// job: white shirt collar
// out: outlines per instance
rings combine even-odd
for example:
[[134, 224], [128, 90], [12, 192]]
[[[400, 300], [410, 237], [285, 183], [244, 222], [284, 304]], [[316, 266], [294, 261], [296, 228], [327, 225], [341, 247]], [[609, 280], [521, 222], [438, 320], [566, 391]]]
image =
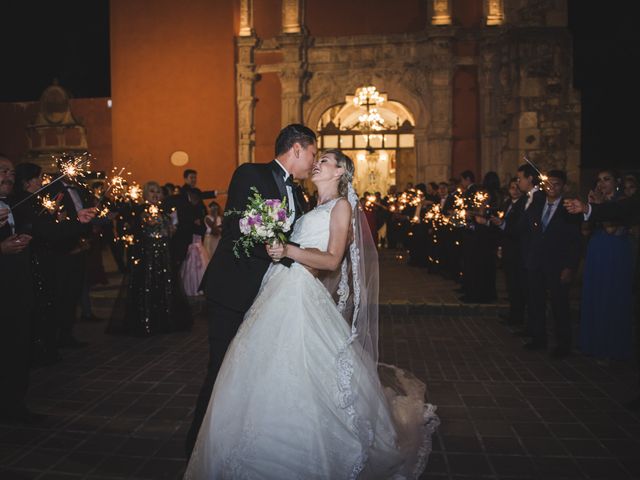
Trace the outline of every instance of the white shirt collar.
[[562, 197], [558, 197], [555, 201], [551, 202], [550, 203], [547, 199], [547, 205], [551, 204], [553, 206], [554, 210], [562, 199]]
[[286, 181], [289, 176], [291, 175], [285, 167], [279, 162], [277, 158], [273, 160], [280, 166], [284, 173], [284, 180]]
[[528, 193], [527, 191], [527, 196], [532, 196], [535, 192], [539, 191], [539, 188], [536, 184]]

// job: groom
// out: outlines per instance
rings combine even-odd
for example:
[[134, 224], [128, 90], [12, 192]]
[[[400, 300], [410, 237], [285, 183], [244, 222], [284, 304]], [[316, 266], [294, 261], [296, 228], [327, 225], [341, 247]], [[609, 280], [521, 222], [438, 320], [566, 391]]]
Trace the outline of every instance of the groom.
[[[220, 242], [208, 266], [202, 284], [207, 300], [209, 335], [209, 360], [207, 373], [196, 404], [193, 422], [186, 438], [187, 458], [191, 455], [199, 429], [205, 414], [217, 375], [228, 347], [258, 292], [263, 277], [271, 262], [263, 245], [256, 245], [248, 258], [242, 254], [237, 259], [232, 252], [234, 241], [241, 237], [238, 215], [224, 217]], [[228, 188], [227, 210], [244, 210], [251, 195], [250, 187], [255, 187], [265, 200], [286, 197], [289, 209], [294, 211], [296, 220], [304, 213], [303, 204], [292, 179], [304, 179], [308, 177], [317, 153], [316, 136], [312, 130], [300, 124], [291, 124], [281, 130], [275, 144], [275, 160], [266, 164], [244, 164], [238, 167], [234, 173]]]

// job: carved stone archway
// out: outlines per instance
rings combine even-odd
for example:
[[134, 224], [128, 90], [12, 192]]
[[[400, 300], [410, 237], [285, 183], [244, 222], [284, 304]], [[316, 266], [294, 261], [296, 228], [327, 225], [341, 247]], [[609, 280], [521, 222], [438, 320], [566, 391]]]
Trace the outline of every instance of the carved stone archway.
[[327, 74], [323, 72], [313, 75], [308, 84], [309, 100], [303, 105], [303, 119], [306, 125], [313, 126], [317, 125], [323, 113], [332, 106], [343, 102], [345, 95], [355, 91], [359, 87], [366, 84], [373, 84], [381, 91], [386, 93], [389, 99], [403, 104], [412, 114], [415, 120], [414, 134], [415, 138], [415, 162], [411, 162], [406, 168], [413, 168], [412, 172], [404, 172], [407, 178], [411, 178], [414, 183], [436, 178], [445, 178], [448, 173], [449, 157], [435, 158], [429, 153], [429, 137], [431, 116], [428, 105], [432, 96], [426, 90], [426, 76], [421, 72], [413, 72], [407, 71], [404, 76], [394, 72], [383, 72], [371, 74], [370, 70], [360, 72], [331, 72]]

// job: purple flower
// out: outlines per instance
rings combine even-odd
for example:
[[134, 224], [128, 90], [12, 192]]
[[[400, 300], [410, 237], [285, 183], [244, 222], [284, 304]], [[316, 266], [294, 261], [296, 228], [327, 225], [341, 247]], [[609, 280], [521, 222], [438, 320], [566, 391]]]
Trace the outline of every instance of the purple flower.
[[279, 207], [281, 203], [281, 201], [277, 199], [268, 199], [265, 201], [265, 205], [269, 207]]
[[285, 221], [286, 219], [286, 211], [283, 209], [279, 209], [277, 213], [279, 222], [280, 221]]
[[257, 214], [253, 216], [249, 216], [248, 220], [248, 224], [251, 226], [256, 225], [261, 225], [262, 223], [262, 218], [260, 214]]

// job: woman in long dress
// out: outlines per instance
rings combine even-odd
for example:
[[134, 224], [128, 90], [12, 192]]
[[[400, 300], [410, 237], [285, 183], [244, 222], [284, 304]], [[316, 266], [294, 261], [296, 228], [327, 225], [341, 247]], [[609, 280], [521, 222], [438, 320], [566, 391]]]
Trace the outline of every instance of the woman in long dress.
[[133, 242], [129, 245], [130, 273], [125, 277], [106, 332], [113, 334], [130, 334], [136, 336], [147, 336], [158, 333], [166, 333], [188, 329], [192, 323], [192, 317], [184, 295], [179, 287], [178, 276], [172, 267], [169, 246], [169, 240], [173, 230], [169, 214], [164, 211], [161, 199], [161, 188], [157, 182], [151, 181], [145, 184], [143, 190], [144, 204], [133, 206], [131, 231]]
[[222, 217], [220, 214], [221, 210], [220, 206], [217, 202], [213, 201], [209, 204], [209, 213], [205, 218], [206, 231], [204, 238], [204, 246], [208, 253], [211, 259], [216, 250], [221, 237]]
[[[383, 366], [381, 372], [390, 385], [383, 387], [377, 372], [377, 256], [351, 184], [354, 168], [352, 162], [337, 149], [323, 154], [312, 170], [312, 179], [318, 189], [318, 206], [297, 221], [291, 240], [299, 245], [267, 247], [268, 254], [276, 261], [264, 277], [261, 288], [228, 351], [216, 381], [207, 411], [184, 479], [274, 479], [419, 478], [431, 449], [431, 436], [439, 422], [432, 406], [424, 403], [425, 385], [410, 374], [392, 366]], [[296, 261], [289, 269], [276, 262], [285, 256]], [[320, 271], [337, 272], [322, 283], [317, 276]], [[338, 279], [337, 304], [330, 292], [336, 285]]]
[[[583, 283], [581, 300], [580, 337], [580, 348], [583, 353], [595, 356], [599, 362], [606, 364], [612, 359], [626, 359], [632, 357], [633, 277], [632, 244], [627, 226], [614, 223], [602, 223], [596, 225], [589, 241], [584, 266]], [[603, 170], [598, 173], [597, 189], [590, 194], [590, 200], [596, 203], [620, 201], [617, 173], [610, 170]]]

